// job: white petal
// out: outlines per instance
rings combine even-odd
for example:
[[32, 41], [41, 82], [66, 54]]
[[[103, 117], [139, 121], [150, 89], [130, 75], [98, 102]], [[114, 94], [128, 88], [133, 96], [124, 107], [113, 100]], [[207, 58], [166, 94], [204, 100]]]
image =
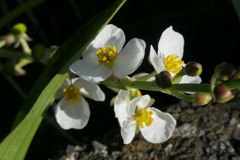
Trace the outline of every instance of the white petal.
[[127, 119], [129, 120], [124, 121], [121, 129], [121, 134], [124, 141], [124, 144], [128, 144], [131, 143], [131, 142], [133, 139], [134, 138], [137, 125], [135, 121], [136, 120], [134, 120], [131, 118]]
[[145, 47], [146, 45], [144, 41], [140, 39], [134, 38], [129, 41], [119, 55], [116, 60], [113, 67], [113, 72], [116, 77], [120, 78], [120, 79], [125, 77], [137, 69], [141, 64], [144, 57], [145, 51]]
[[142, 134], [144, 138], [148, 141], [152, 143], [161, 143], [169, 139], [172, 135], [176, 124], [176, 120], [168, 113], [164, 113], [157, 109], [153, 107], [150, 107], [148, 110], [153, 112], [152, 118], [154, 119], [153, 123], [149, 126], [144, 126], [144, 128], [140, 128]]
[[191, 77], [186, 75], [185, 76], [184, 75], [179, 83], [196, 83], [197, 84], [202, 82], [201, 78], [200, 77], [200, 76], [195, 77]]
[[137, 97], [131, 100], [129, 104], [127, 106], [127, 112], [129, 116], [134, 115], [136, 110], [136, 106], [138, 111], [139, 110], [140, 110], [147, 107], [150, 101], [150, 97], [149, 95], [145, 95], [143, 96]]
[[143, 95], [145, 96], [141, 96], [141, 98], [139, 102], [137, 104], [137, 109], [140, 110], [141, 110], [149, 106], [149, 103], [153, 104], [155, 102], [151, 102], [151, 99], [149, 95]]
[[150, 47], [150, 53], [149, 57], [152, 64], [152, 65], [156, 71], [158, 73], [159, 73], [164, 70], [165, 70], [165, 65], [164, 67], [163, 60], [159, 57], [158, 57], [152, 45]]
[[88, 122], [90, 115], [90, 111], [88, 103], [87, 103], [83, 97], [82, 96], [82, 100], [77, 102], [75, 105], [71, 105], [68, 101], [67, 103], [63, 97], [56, 106], [55, 111], [55, 116], [58, 123], [61, 127], [62, 128], [66, 130], [66, 129], [70, 129], [72, 128], [77, 129], [81, 129], [85, 127]]
[[98, 84], [88, 81], [78, 78], [76, 78], [71, 81], [73, 81], [73, 85], [77, 87], [80, 91], [83, 96], [87, 97], [96, 101], [104, 101], [105, 99], [105, 95], [104, 93], [98, 85]]
[[168, 55], [175, 54], [181, 57], [179, 58], [182, 59], [183, 55], [184, 40], [182, 35], [180, 33], [176, 32], [172, 29], [172, 26], [171, 26], [165, 30], [162, 34], [158, 44], [158, 56], [159, 56], [165, 59]]
[[59, 99], [63, 97], [63, 89], [68, 87], [71, 83], [70, 84], [70, 79], [67, 77], [60, 88], [58, 90], [56, 94], [55, 99]]
[[97, 62], [93, 60], [83, 60], [85, 59], [76, 61], [72, 64], [71, 64], [69, 69], [75, 74], [82, 78], [86, 80], [91, 81], [97, 82], [102, 81], [108, 78], [112, 73], [112, 72], [108, 67], [101, 65]]
[[[149, 73], [139, 73], [132, 76], [133, 79], [137, 79], [147, 75], [149, 75]], [[155, 77], [152, 77], [147, 80], [148, 81], [154, 81], [155, 79]]]
[[116, 46], [118, 52], [120, 52], [122, 49], [125, 42], [125, 36], [123, 30], [111, 24], [107, 25], [106, 25], [103, 29], [96, 37], [88, 47], [83, 51], [82, 55], [84, 59], [87, 58], [92, 58], [97, 57], [96, 55], [96, 51], [101, 47], [107, 47], [108, 45], [112, 46]]
[[126, 110], [127, 104], [127, 102], [125, 101], [130, 100], [130, 98], [127, 90], [120, 90], [116, 98], [114, 103], [114, 107], [115, 117], [119, 119], [118, 120], [121, 127], [123, 122], [123, 121], [127, 119], [128, 115]]

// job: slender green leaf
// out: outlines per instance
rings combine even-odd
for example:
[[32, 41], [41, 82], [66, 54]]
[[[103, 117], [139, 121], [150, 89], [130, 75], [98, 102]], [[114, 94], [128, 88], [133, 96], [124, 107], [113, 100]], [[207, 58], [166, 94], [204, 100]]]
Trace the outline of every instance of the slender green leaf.
[[21, 14], [25, 12], [27, 10], [45, 1], [46, 0], [29, 0], [29, 1], [18, 7], [17, 7], [8, 13], [4, 16], [0, 18], [0, 29], [5, 25]]
[[238, 17], [240, 21], [240, 0], [232, 0], [233, 5], [238, 16]]
[[[0, 146], [0, 160], [19, 160], [24, 159], [25, 155], [38, 127], [40, 124], [47, 108], [51, 103], [53, 99], [56, 92], [61, 85], [68, 74], [68, 68], [71, 63], [81, 56], [81, 53], [86, 47], [101, 30], [112, 18], [121, 7], [127, 0], [118, 0], [108, 8], [95, 17], [81, 28], [60, 47], [54, 55], [35, 84], [30, 94], [27, 99], [24, 103], [21, 112], [21, 116], [19, 116], [17, 121], [21, 121], [21, 122], [3, 141]], [[28, 111], [31, 106], [33, 106], [27, 115], [22, 121], [21, 120], [25, 115]]]

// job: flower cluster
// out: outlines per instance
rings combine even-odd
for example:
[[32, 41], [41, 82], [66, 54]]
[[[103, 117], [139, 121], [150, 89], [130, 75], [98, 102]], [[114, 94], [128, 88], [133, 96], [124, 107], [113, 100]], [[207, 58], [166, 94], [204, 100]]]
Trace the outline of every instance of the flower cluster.
[[[90, 110], [88, 104], [82, 96], [90, 98], [96, 101], [105, 101], [105, 95], [98, 85], [98, 83], [106, 84], [120, 82], [120, 84], [125, 85], [125, 90], [121, 89], [114, 101], [114, 107], [115, 115], [119, 122], [124, 143], [127, 144], [131, 142], [135, 135], [140, 131], [145, 139], [152, 143], [160, 143], [165, 141], [170, 138], [173, 133], [176, 123], [175, 119], [169, 113], [165, 113], [154, 107], [151, 107], [155, 100], [148, 95], [142, 95], [139, 89], [129, 86], [128, 84], [135, 81], [146, 81], [155, 83], [151, 81], [159, 81], [157, 76], [155, 80], [154, 76], [164, 71], [169, 73], [170, 83], [200, 83], [201, 81], [199, 74], [193, 77], [183, 73], [183, 69], [186, 65], [182, 60], [183, 54], [184, 40], [182, 35], [174, 31], [171, 26], [163, 32], [158, 44], [158, 51], [157, 54], [152, 45], [150, 48], [150, 62], [155, 70], [152, 74], [139, 74], [131, 78], [127, 76], [135, 71], [141, 64], [144, 58], [146, 43], [141, 39], [133, 38], [125, 45], [125, 36], [123, 31], [119, 28], [110, 24], [104, 28], [82, 53], [82, 59], [75, 61], [69, 68], [71, 72], [78, 76], [78, 78], [67, 78], [57, 94], [56, 99], [61, 98], [55, 109], [56, 120], [63, 129], [81, 129], [86, 126], [90, 116]], [[175, 95], [169, 88], [159, 89], [159, 91], [163, 91]]]

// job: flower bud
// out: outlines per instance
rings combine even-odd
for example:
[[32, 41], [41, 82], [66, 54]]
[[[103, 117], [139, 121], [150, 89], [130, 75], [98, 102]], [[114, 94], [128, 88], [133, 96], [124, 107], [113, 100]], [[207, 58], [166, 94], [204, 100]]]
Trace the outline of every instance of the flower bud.
[[[239, 72], [237, 73], [236, 73], [233, 79], [240, 79], [240, 72]], [[240, 87], [239, 87], [237, 88], [235, 89], [239, 89], [240, 91]]]
[[163, 89], [167, 89], [171, 87], [172, 85], [172, 79], [171, 74], [167, 71], [163, 71], [161, 72], [156, 76], [155, 81], [156, 85], [160, 88]]
[[211, 94], [207, 92], [195, 92], [193, 96], [193, 99], [196, 104], [201, 105], [205, 105], [209, 103], [212, 98]]
[[235, 69], [233, 65], [229, 63], [226, 63], [221, 67], [219, 77], [223, 80], [225, 81], [231, 78], [234, 74]]
[[232, 96], [232, 91], [225, 86], [225, 85], [220, 84], [216, 86], [215, 86], [213, 90], [213, 94], [215, 99], [218, 103], [223, 103], [227, 102], [232, 99], [233, 95]]
[[27, 29], [26, 25], [22, 23], [17, 23], [19, 24], [16, 24], [12, 27], [11, 32], [12, 34], [17, 35], [24, 33], [28, 30]]
[[43, 58], [45, 54], [46, 50], [45, 46], [41, 44], [36, 44], [38, 45], [34, 45], [32, 49], [32, 56], [35, 60], [39, 60]]
[[10, 76], [14, 75], [15, 69], [15, 67], [13, 63], [11, 62], [7, 62], [3, 64], [3, 72], [5, 75]]
[[202, 66], [201, 64], [194, 61], [191, 61], [187, 63], [184, 69], [185, 70], [185, 74], [189, 76], [194, 77], [199, 76], [202, 72]]

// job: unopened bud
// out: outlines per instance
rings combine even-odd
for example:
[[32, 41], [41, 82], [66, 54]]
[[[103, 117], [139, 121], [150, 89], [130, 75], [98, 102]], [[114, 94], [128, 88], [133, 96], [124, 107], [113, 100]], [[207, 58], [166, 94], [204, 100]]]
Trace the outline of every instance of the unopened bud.
[[11, 32], [12, 34], [17, 35], [22, 34], [20, 33], [24, 33], [28, 30], [27, 29], [26, 25], [22, 23], [17, 23], [19, 24], [16, 24], [12, 27]]
[[46, 50], [45, 46], [41, 44], [36, 44], [38, 45], [34, 45], [32, 49], [32, 56], [35, 60], [39, 60], [43, 58], [45, 54]]
[[232, 96], [232, 91], [224, 85], [220, 84], [216, 86], [215, 86], [213, 90], [213, 94], [215, 99], [218, 103], [223, 103], [227, 102], [232, 99], [233, 95]]
[[14, 75], [15, 69], [14, 64], [11, 62], [7, 62], [3, 64], [3, 73], [8, 76], [10, 76]]
[[[233, 79], [240, 79], [240, 72], [239, 72], [237, 73], [236, 73]], [[235, 89], [239, 89], [240, 91], [240, 87], [239, 87], [237, 88]]]
[[202, 72], [202, 66], [201, 64], [194, 61], [191, 61], [187, 63], [184, 69], [185, 70], [185, 74], [189, 76], [194, 77], [199, 76]]
[[234, 74], [235, 69], [233, 65], [229, 63], [225, 63], [222, 67], [221, 65], [220, 74], [219, 75], [221, 79], [225, 81], [231, 78]]
[[195, 92], [194, 96], [193, 94], [193, 99], [196, 104], [201, 105], [205, 105], [209, 103], [212, 98], [211, 94], [207, 92]]
[[240, 72], [239, 72], [235, 74], [234, 79], [240, 79]]
[[159, 88], [164, 89], [171, 88], [172, 84], [172, 79], [171, 74], [167, 71], [163, 71], [161, 72], [156, 76], [155, 81], [156, 84]]

